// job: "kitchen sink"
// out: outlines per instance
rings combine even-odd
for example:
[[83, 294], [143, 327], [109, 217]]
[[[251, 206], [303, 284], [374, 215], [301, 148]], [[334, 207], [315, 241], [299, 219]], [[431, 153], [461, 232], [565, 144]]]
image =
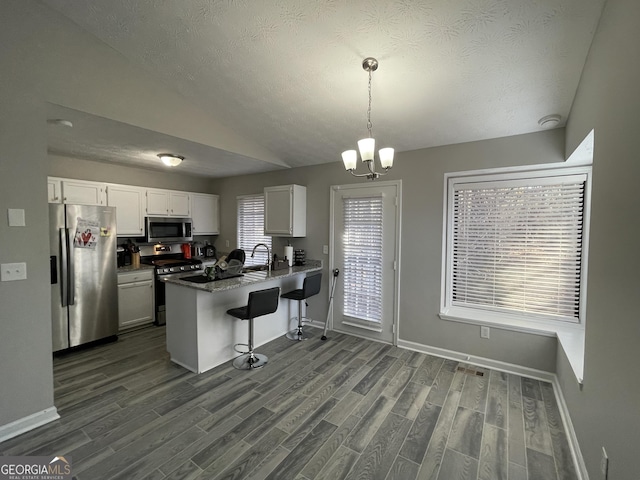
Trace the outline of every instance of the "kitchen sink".
[[268, 266], [266, 265], [255, 265], [253, 266], [248, 266], [243, 268], [242, 271], [245, 272], [268, 271]]
[[241, 273], [236, 275], [231, 275], [224, 278], [215, 278], [211, 279], [205, 275], [196, 275], [187, 277], [183, 277], [179, 279], [181, 280], [196, 283], [206, 283], [229, 279], [230, 278], [234, 278], [243, 276]]

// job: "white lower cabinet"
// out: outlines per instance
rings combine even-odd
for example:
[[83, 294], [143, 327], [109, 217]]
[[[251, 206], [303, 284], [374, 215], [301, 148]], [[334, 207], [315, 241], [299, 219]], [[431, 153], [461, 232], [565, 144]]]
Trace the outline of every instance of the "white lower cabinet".
[[118, 273], [119, 330], [121, 331], [133, 327], [152, 323], [154, 312], [153, 283], [153, 269], [129, 272]]

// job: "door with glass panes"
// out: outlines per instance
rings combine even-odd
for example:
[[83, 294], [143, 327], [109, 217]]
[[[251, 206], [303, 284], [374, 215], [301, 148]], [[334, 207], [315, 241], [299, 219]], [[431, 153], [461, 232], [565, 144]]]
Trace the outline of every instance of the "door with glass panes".
[[332, 187], [332, 268], [338, 268], [340, 272], [337, 279], [333, 305], [333, 330], [394, 344], [397, 313], [397, 300], [399, 209], [399, 182], [377, 182], [373, 184], [337, 186]]

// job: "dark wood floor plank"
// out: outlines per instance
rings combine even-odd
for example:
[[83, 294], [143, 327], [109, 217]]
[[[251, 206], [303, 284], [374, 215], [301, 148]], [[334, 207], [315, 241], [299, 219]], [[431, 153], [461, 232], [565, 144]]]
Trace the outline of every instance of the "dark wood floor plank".
[[408, 419], [393, 413], [389, 413], [365, 449], [347, 477], [347, 480], [354, 480], [377, 479], [384, 480], [392, 466], [397, 454], [410, 427], [411, 423]]
[[458, 452], [451, 449], [446, 449], [446, 450], [437, 479], [440, 480], [475, 480], [477, 477], [478, 461], [475, 459]]
[[268, 480], [281, 480], [294, 479], [300, 472], [317, 451], [331, 436], [338, 427], [328, 422], [321, 421], [280, 463], [266, 478]]
[[427, 449], [442, 409], [442, 407], [425, 401], [408, 434], [400, 451], [401, 455], [417, 464], [421, 464]]
[[[164, 328], [152, 327], [121, 335], [117, 342], [54, 357], [54, 396], [62, 418], [0, 444], [1, 455], [50, 454], [71, 455], [77, 480], [187, 480], [291, 478], [297, 480], [368, 478], [415, 480], [455, 478], [526, 480], [556, 480], [577, 480], [577, 474], [552, 384], [332, 332], [325, 343], [319, 338], [323, 330], [313, 329], [317, 338], [299, 343], [280, 337], [258, 348], [270, 357], [266, 368], [253, 371], [238, 371], [228, 362], [198, 376], [170, 362], [166, 349]], [[473, 456], [480, 443], [478, 458]]]
[[371, 370], [352, 390], [362, 395], [366, 395], [380, 379], [386, 371], [396, 360], [394, 357], [388, 356], [384, 356], [380, 361], [373, 365]]
[[331, 462], [327, 463], [315, 478], [314, 480], [336, 480], [345, 478], [353, 467], [359, 457], [359, 455], [351, 449], [341, 446], [335, 454], [331, 457]]
[[244, 438], [260, 426], [265, 421], [274, 414], [265, 407], [251, 416], [245, 419], [232, 429], [192, 457], [192, 459], [200, 468], [204, 469], [208, 468], [210, 464], [232, 446], [234, 442]]
[[506, 431], [493, 425], [486, 423], [484, 427], [480, 457], [478, 475], [478, 480], [508, 480], [508, 441]]
[[387, 476], [386, 480], [415, 480], [419, 470], [420, 465], [405, 458], [398, 454]]
[[454, 419], [457, 412], [461, 392], [457, 391], [451, 391], [447, 397], [440, 414], [419, 471], [417, 478], [421, 480], [436, 480], [439, 472]]
[[523, 396], [523, 405], [525, 436], [525, 444], [527, 448], [530, 448], [549, 455], [553, 455], [553, 451], [550, 434], [543, 402], [527, 396]]
[[359, 419], [353, 415], [340, 425], [307, 464], [305, 468], [300, 473], [308, 479], [314, 479], [327, 464], [336, 460], [333, 457], [353, 429], [357, 424]]
[[529, 448], [526, 449], [527, 460], [527, 468], [528, 480], [557, 480], [557, 475], [554, 460], [552, 456], [537, 451]]
[[484, 422], [484, 415], [471, 409], [466, 408], [459, 406], [452, 427], [448, 443], [448, 447], [475, 459], [479, 459]]
[[570, 449], [565, 432], [557, 429], [550, 429], [553, 449], [553, 455], [557, 468], [558, 480], [577, 480], [578, 478]]
[[218, 480], [238, 480], [243, 479], [267, 459], [271, 453], [277, 448], [288, 435], [287, 433], [274, 427], [264, 436], [262, 441], [254, 444], [247, 452], [242, 455], [235, 461], [229, 464], [220, 475], [215, 478]]
[[540, 387], [540, 383], [538, 380], [525, 377], [521, 377], [522, 395], [536, 400], [542, 400], [542, 395]]
[[381, 395], [363, 417], [346, 440], [344, 445], [361, 454], [369, 442], [373, 437], [395, 403]]
[[413, 379], [414, 382], [423, 384], [429, 386], [431, 386], [443, 364], [444, 359], [430, 355], [426, 355], [422, 364], [418, 367]]
[[509, 389], [508, 435], [509, 439], [509, 461], [524, 467], [526, 466], [526, 451], [524, 431], [524, 419], [521, 389], [521, 377], [509, 373], [508, 379]]
[[505, 372], [491, 371], [490, 374], [489, 388], [486, 412], [486, 422], [497, 427], [507, 429], [508, 409], [508, 376]]

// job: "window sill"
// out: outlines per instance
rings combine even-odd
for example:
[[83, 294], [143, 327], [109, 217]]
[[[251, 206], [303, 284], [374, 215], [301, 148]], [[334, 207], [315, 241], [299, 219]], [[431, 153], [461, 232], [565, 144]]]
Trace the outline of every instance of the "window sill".
[[509, 316], [500, 316], [489, 313], [473, 312], [464, 311], [463, 313], [453, 308], [439, 313], [439, 317], [444, 320], [484, 326], [491, 326], [501, 329], [539, 335], [556, 337], [561, 345], [576, 377], [578, 384], [582, 385], [583, 381], [584, 359], [584, 326], [577, 324], [562, 324], [558, 322], [525, 319]]

